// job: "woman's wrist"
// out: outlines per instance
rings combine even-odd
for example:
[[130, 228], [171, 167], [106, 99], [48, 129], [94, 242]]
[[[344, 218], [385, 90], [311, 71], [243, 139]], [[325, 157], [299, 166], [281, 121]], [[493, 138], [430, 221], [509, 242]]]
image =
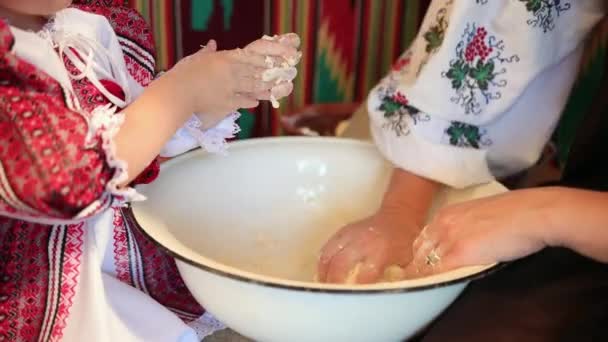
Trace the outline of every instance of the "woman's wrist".
[[[521, 198], [522, 203], [526, 206], [530, 214], [526, 216], [528, 221], [521, 223], [523, 229], [526, 229], [545, 245], [554, 247], [563, 246], [564, 242], [563, 232], [565, 223], [562, 216], [564, 208], [564, 204], [571, 200], [568, 189], [559, 187], [547, 187], [543, 188], [539, 188], [523, 190], [517, 190], [528, 194]], [[526, 200], [526, 197], [532, 200]]]
[[381, 206], [377, 215], [396, 215], [403, 216], [404, 220], [413, 221], [419, 226], [423, 226], [425, 222], [435, 194], [440, 189], [441, 185], [433, 181], [418, 176], [403, 170], [395, 168], [386, 192]]
[[565, 247], [598, 260], [607, 261], [608, 239], [608, 193], [568, 188], [554, 188], [552, 192], [545, 195], [552, 198], [551, 204], [542, 209], [543, 216], [548, 218], [548, 222], [543, 233], [547, 245]]

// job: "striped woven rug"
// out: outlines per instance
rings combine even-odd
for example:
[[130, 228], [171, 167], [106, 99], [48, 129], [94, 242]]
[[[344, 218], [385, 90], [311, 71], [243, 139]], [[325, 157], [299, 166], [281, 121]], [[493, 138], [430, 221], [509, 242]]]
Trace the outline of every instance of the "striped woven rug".
[[[312, 103], [362, 101], [370, 89], [389, 68], [398, 55], [407, 47], [416, 33], [430, 0], [78, 0], [102, 5], [123, 4], [136, 8], [150, 22], [155, 35], [157, 50], [157, 64], [160, 69], [167, 69], [183, 56], [192, 53], [211, 38], [218, 40], [221, 49], [241, 46], [265, 34], [296, 32], [302, 37], [303, 59], [299, 67], [299, 76], [295, 82], [293, 95], [286, 99], [279, 110], [274, 110], [266, 104], [257, 110], [255, 135], [280, 135], [278, 116], [287, 114]], [[608, 20], [604, 20], [594, 31], [587, 42], [579, 79], [574, 89], [555, 138], [561, 148], [562, 160], [567, 155], [574, 131], [581, 119], [581, 115], [590, 104], [591, 94], [597, 91], [602, 74], [606, 72], [601, 61], [606, 57], [606, 46], [608, 39]]]
[[277, 117], [293, 111], [312, 103], [361, 101], [415, 35], [421, 19], [430, 1], [392, 0], [183, 0], [131, 0], [126, 3], [135, 8], [150, 22], [155, 34], [158, 53], [158, 67], [165, 69], [174, 64], [176, 60], [195, 51], [200, 45], [212, 38], [218, 40], [221, 48], [231, 48], [244, 45], [264, 34], [295, 32], [302, 36], [302, 49], [304, 56], [299, 68], [299, 76], [296, 81], [293, 96], [285, 100], [280, 109], [275, 111], [264, 105], [258, 114], [257, 135], [275, 135], [280, 133]]

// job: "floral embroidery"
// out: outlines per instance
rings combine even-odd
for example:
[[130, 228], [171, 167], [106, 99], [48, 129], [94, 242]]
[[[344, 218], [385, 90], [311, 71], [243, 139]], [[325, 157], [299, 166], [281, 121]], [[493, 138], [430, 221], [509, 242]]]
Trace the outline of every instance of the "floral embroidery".
[[418, 122], [430, 120], [430, 116], [422, 113], [417, 109], [409, 104], [409, 101], [406, 96], [394, 87], [389, 86], [379, 88], [378, 91], [379, 96], [382, 100], [378, 110], [384, 112], [384, 117], [387, 121], [383, 126], [383, 128], [393, 130], [397, 136], [407, 136], [410, 132], [410, 128], [406, 118], [410, 116], [415, 126]]
[[423, 37], [426, 42], [425, 50], [427, 54], [421, 62], [418, 69], [417, 73], [420, 74], [421, 70], [428, 62], [430, 55], [434, 54], [439, 48], [442, 44], [445, 36], [445, 33], [448, 27], [447, 14], [448, 8], [453, 4], [453, 0], [450, 0], [436, 13], [435, 24], [433, 25], [424, 33]]
[[[95, 140], [88, 144], [86, 138], [90, 124], [81, 114], [66, 107], [68, 97], [58, 82], [33, 65], [8, 52], [13, 42], [9, 27], [0, 19], [0, 71], [2, 87], [0, 93], [0, 131], [3, 135], [0, 146], [0, 161], [4, 177], [0, 185], [9, 196], [0, 197], [0, 276], [0, 341], [59, 341], [68, 322], [77, 293], [81, 289], [83, 248], [87, 232], [92, 230], [88, 223], [51, 226], [8, 218], [7, 214], [32, 218], [36, 221], [50, 221], [53, 217], [64, 218], [73, 217], [85, 205], [94, 201], [99, 203], [84, 212], [92, 216], [108, 208], [112, 199], [108, 197], [100, 197], [114, 172], [106, 164], [102, 149]], [[179, 310], [181, 316], [198, 317], [204, 312], [184, 285], [172, 257], [150, 243], [144, 244], [145, 236], [135, 236], [139, 252], [127, 256], [140, 259], [139, 279], [148, 285], [150, 297], [174, 311]], [[79, 82], [73, 82], [74, 92], [82, 99], [92, 99], [88, 104], [83, 101], [83, 113], [107, 100], [92, 91], [97, 88]]]
[[525, 3], [527, 10], [533, 14], [534, 18], [528, 20], [527, 24], [533, 27], [541, 27], [544, 33], [551, 31], [555, 28], [555, 20], [564, 12], [568, 11], [571, 7], [571, 3], [560, 0], [518, 0], [521, 2]]
[[423, 37], [427, 43], [426, 48], [426, 53], [433, 53], [440, 47], [442, 43], [448, 26], [448, 22], [446, 19], [447, 10], [447, 6], [442, 8], [437, 12], [436, 17], [436, 24], [432, 26], [424, 33]]
[[488, 146], [492, 144], [491, 140], [487, 139], [483, 139], [486, 133], [485, 130], [481, 130], [478, 126], [468, 124], [460, 122], [453, 121], [450, 126], [445, 131], [449, 139], [450, 144], [454, 146], [473, 148], [478, 149], [482, 146]]
[[450, 66], [448, 72], [443, 72], [442, 76], [448, 78], [451, 82], [452, 87], [456, 92], [455, 96], [451, 98], [452, 102], [457, 104], [464, 108], [466, 114], [480, 114], [482, 110], [482, 105], [501, 98], [501, 92], [495, 89], [507, 86], [507, 79], [499, 79], [498, 76], [507, 72], [506, 68], [497, 69], [497, 66], [514, 62], [519, 62], [519, 57], [515, 55], [503, 58], [504, 42], [492, 35], [488, 36], [485, 27], [478, 27], [474, 24], [468, 24], [460, 42], [456, 47], [456, 58], [450, 61]]
[[387, 78], [394, 82], [396, 78], [400, 78], [409, 71], [409, 67], [412, 57], [412, 51], [408, 50], [402, 54], [393, 65], [389, 74]]
[[411, 58], [411, 53], [406, 53], [398, 59], [393, 65], [392, 67], [392, 71], [397, 72], [402, 72], [404, 68], [410, 64]]

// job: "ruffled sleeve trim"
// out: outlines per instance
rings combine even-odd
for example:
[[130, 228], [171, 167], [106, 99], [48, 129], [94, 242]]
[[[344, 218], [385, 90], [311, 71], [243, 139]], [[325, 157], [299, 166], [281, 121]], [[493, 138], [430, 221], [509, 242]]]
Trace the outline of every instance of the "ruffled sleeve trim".
[[237, 112], [230, 114], [212, 128], [205, 129], [203, 124], [197, 116], [193, 115], [186, 123], [163, 148], [160, 155], [163, 157], [172, 157], [186, 152], [199, 146], [209, 152], [223, 155], [227, 155], [228, 140], [235, 137], [240, 131], [237, 121], [241, 115]]
[[109, 105], [97, 107], [91, 114], [91, 118], [89, 124], [89, 138], [99, 137], [101, 140], [101, 146], [105, 154], [107, 164], [114, 170], [114, 174], [107, 184], [106, 189], [109, 193], [115, 196], [118, 201], [126, 202], [139, 201], [145, 200], [145, 196], [138, 193], [134, 188], [120, 186], [128, 181], [128, 166], [126, 162], [118, 158], [116, 154], [116, 147], [114, 143], [114, 138], [124, 121], [124, 113], [116, 113], [116, 108]]

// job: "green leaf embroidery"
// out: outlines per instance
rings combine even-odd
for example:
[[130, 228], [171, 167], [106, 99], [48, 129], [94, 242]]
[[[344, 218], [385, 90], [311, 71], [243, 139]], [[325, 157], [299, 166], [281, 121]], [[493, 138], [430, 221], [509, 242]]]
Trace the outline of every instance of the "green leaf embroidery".
[[440, 47], [443, 41], [444, 35], [444, 31], [438, 26], [434, 26], [428, 31], [424, 34], [424, 38], [427, 42], [426, 49], [426, 53], [430, 53]]
[[542, 0], [520, 0], [521, 2], [525, 2], [526, 4], [526, 9], [529, 11], [534, 13], [535, 12], [539, 11], [542, 7]]
[[492, 35], [488, 37], [488, 33], [485, 27], [470, 23], [466, 28], [459, 43], [455, 48], [456, 55], [450, 62], [447, 71], [442, 72], [442, 76], [449, 80], [455, 92], [454, 96], [450, 98], [451, 102], [460, 105], [464, 110], [465, 114], [480, 114], [485, 109], [481, 101], [485, 100], [486, 104], [490, 101], [500, 97], [501, 93], [499, 89], [507, 85], [508, 79], [497, 79], [507, 72], [507, 68], [502, 68], [497, 73], [496, 69], [504, 64], [519, 62], [519, 56], [513, 55], [505, 58], [503, 41]]
[[430, 119], [420, 114], [419, 110], [409, 104], [407, 97], [402, 93], [398, 91], [393, 86], [388, 88], [383, 88], [379, 90], [381, 94], [381, 102], [377, 109], [382, 112], [386, 122], [385, 122], [382, 128], [393, 130], [397, 137], [408, 135], [410, 130], [408, 118], [411, 118], [414, 125], [421, 121], [427, 121]]
[[460, 122], [452, 122], [451, 126], [446, 130], [446, 132], [450, 138], [449, 139], [451, 145], [463, 147], [470, 147], [478, 149], [480, 147], [480, 143], [482, 136], [480, 129], [476, 126], [467, 124]]
[[493, 80], [495, 76], [494, 71], [494, 64], [491, 60], [485, 63], [480, 59], [477, 63], [476, 67], [470, 70], [469, 76], [476, 81], [480, 89], [484, 91], [488, 89], [489, 82]]
[[402, 106], [402, 105], [394, 101], [390, 98], [389, 97], [385, 97], [382, 103], [379, 108], [380, 111], [384, 111], [384, 117], [388, 118], [398, 113]]
[[520, 2], [525, 3], [526, 10], [531, 13], [533, 17], [527, 20], [527, 24], [533, 27], [541, 27], [544, 33], [551, 31], [555, 28], [557, 18], [563, 13], [571, 9], [572, 5], [569, 1], [557, 0], [519, 0]]
[[479, 129], [475, 126], [474, 129], [466, 130], [465, 131], [464, 135], [467, 141], [470, 146], [477, 149], [480, 147], [479, 144], [481, 137], [479, 133]]
[[450, 68], [446, 74], [447, 77], [452, 80], [452, 86], [455, 90], [461, 88], [466, 77], [469, 72], [470, 67], [463, 60], [459, 60], [453, 64]]

